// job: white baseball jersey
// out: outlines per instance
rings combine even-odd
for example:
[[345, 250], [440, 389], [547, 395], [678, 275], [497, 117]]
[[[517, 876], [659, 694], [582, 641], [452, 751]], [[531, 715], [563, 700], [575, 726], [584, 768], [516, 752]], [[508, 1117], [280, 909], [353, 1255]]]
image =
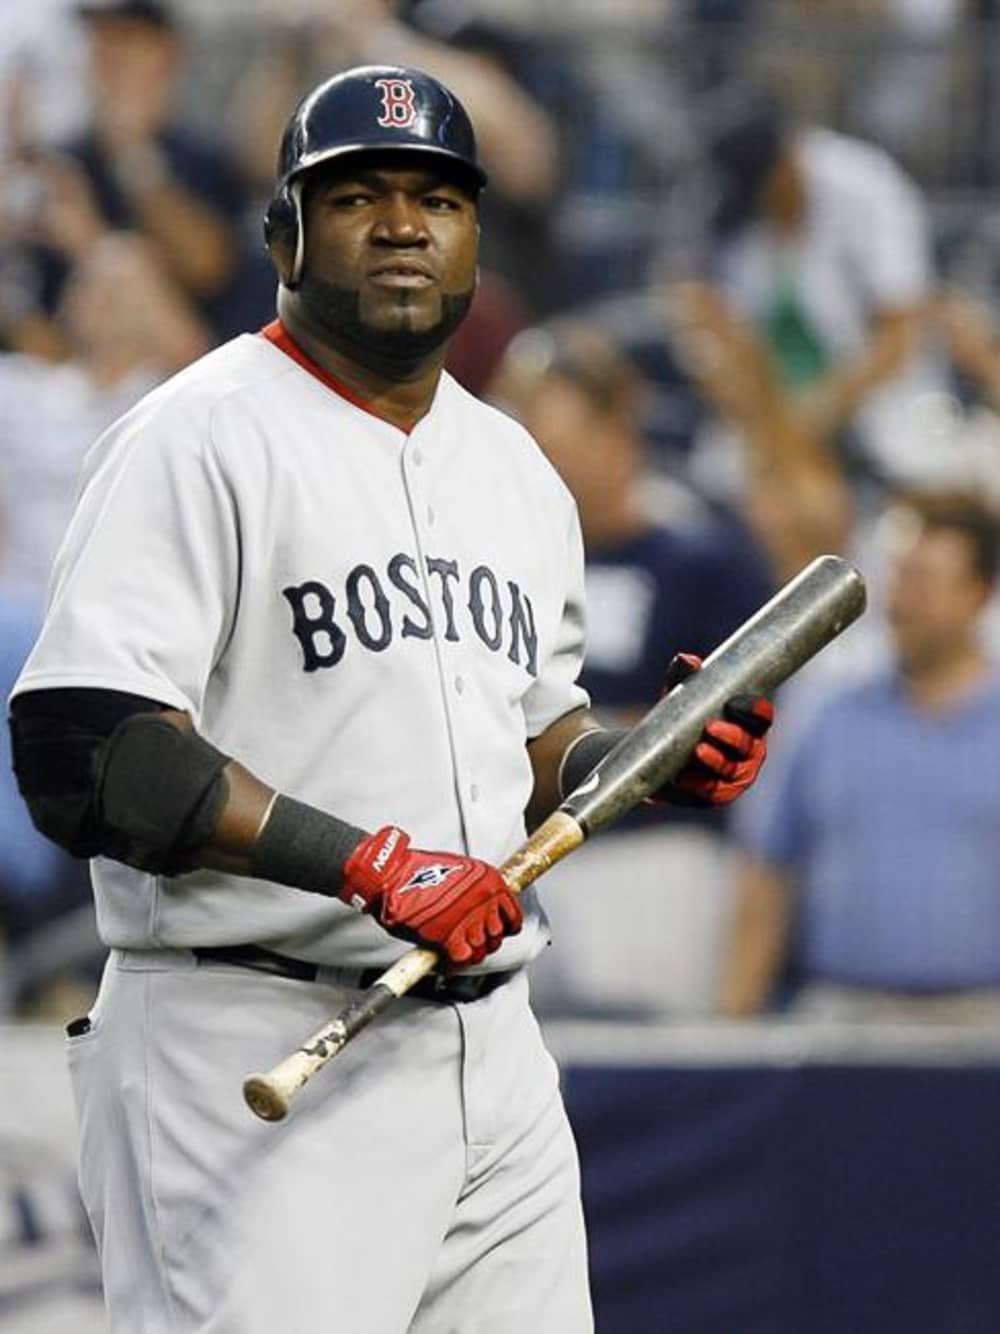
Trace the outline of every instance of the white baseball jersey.
[[[150, 394], [100, 438], [85, 460], [80, 502], [57, 560], [45, 627], [14, 691], [87, 686], [132, 692], [189, 712], [203, 735], [277, 789], [368, 829], [396, 822], [420, 848], [464, 851], [497, 864], [524, 838], [523, 812], [533, 785], [525, 742], [588, 698], [576, 683], [583, 643], [582, 545], [574, 501], [530, 437], [516, 423], [472, 397], [445, 373], [429, 412], [408, 435], [375, 415], [307, 359], [277, 323], [260, 335], [243, 335], [209, 354]], [[368, 918], [325, 896], [208, 870], [174, 878], [152, 876], [99, 858], [92, 865], [99, 927], [106, 944], [126, 948], [257, 943], [293, 956], [335, 965], [382, 966], [407, 949]], [[544, 916], [529, 891], [524, 930], [488, 959], [487, 968], [513, 968], [536, 954], [548, 938]]]

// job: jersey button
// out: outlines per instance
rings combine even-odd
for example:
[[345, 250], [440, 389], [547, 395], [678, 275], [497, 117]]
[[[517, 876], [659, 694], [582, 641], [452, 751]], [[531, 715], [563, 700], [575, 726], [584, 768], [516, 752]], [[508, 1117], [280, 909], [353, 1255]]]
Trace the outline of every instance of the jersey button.
[[455, 684], [455, 689], [458, 694], [462, 694], [464, 690], [464, 678], [460, 675], [455, 678], [454, 686]]
[[474, 802], [478, 801], [479, 793], [479, 786], [473, 783], [470, 788], [470, 796], [472, 801]]
[[435, 512], [432, 506], [428, 506], [427, 511], [427, 522], [430, 527], [435, 523]]
[[423, 453], [418, 449], [416, 449], [413, 454], [413, 461], [416, 466], [420, 466], [423, 461]]

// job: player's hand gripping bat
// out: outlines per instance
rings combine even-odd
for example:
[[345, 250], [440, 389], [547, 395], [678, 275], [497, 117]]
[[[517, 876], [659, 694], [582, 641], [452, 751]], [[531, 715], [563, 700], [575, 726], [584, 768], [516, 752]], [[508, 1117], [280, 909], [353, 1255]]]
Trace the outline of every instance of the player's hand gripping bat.
[[[722, 714], [725, 703], [736, 694], [771, 692], [837, 636], [863, 612], [866, 600], [865, 584], [859, 572], [837, 556], [827, 555], [815, 559], [707, 658], [700, 669], [658, 702], [499, 869], [510, 889], [518, 894], [592, 835], [662, 787], [683, 768], [709, 720]], [[294, 1095], [361, 1030], [437, 966], [438, 956], [431, 950], [415, 947], [385, 971], [372, 986], [268, 1073], [250, 1075], [243, 1084], [244, 1100], [264, 1120], [283, 1120]]]

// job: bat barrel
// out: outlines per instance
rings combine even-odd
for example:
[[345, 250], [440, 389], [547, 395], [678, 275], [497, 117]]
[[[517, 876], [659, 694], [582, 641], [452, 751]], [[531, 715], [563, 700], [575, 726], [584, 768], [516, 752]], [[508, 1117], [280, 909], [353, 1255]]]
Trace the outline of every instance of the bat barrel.
[[622, 740], [559, 808], [576, 821], [587, 837], [607, 825], [676, 776], [688, 760], [706, 723], [722, 713], [726, 701], [741, 693], [769, 694], [862, 614], [867, 601], [864, 579], [852, 565], [835, 555], [818, 556], [704, 661], [702, 668], [669, 693]]

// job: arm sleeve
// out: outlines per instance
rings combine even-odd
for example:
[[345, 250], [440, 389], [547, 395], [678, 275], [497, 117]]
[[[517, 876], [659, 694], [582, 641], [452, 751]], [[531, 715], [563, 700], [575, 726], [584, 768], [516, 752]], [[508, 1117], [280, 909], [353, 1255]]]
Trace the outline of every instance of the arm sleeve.
[[538, 675], [525, 697], [524, 706], [528, 739], [537, 737], [559, 718], [576, 709], [588, 706], [590, 697], [577, 680], [582, 666], [585, 637], [585, 611], [583, 543], [576, 509], [572, 506], [565, 550], [564, 600], [558, 628], [549, 652], [539, 664]]
[[180, 414], [165, 404], [147, 400], [104, 435], [85, 460], [79, 502], [55, 563], [49, 607], [42, 632], [13, 692], [73, 687], [115, 690], [151, 698], [199, 717], [208, 675], [225, 647], [236, 611], [240, 573], [238, 522], [234, 502], [211, 442], [209, 412]]

